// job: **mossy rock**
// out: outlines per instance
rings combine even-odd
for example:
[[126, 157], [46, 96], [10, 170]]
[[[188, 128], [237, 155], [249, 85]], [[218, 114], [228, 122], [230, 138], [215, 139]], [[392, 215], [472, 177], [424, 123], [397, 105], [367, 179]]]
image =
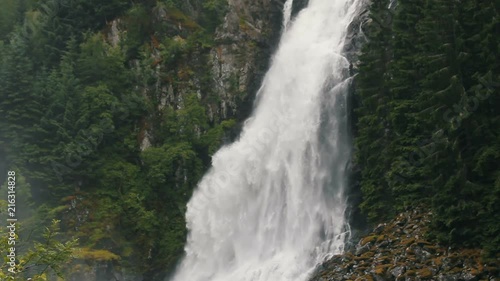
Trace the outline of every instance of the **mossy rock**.
[[361, 256], [361, 257], [366, 258], [370, 258], [374, 256], [375, 254], [376, 253], [372, 251], [368, 251], [370, 252], [367, 252], [362, 255]]
[[426, 245], [422, 246], [425, 247], [423, 248], [430, 252], [436, 252], [441, 249], [439, 246], [435, 245]]
[[375, 267], [374, 272], [376, 275], [380, 275], [380, 276], [384, 275], [387, 271], [392, 265], [388, 264], [383, 264], [385, 265], [379, 265]]
[[372, 242], [377, 241], [377, 240], [379, 236], [377, 235], [372, 235], [374, 236], [369, 236], [362, 239], [360, 243], [362, 247], [368, 243]]
[[389, 255], [386, 255], [378, 257], [377, 260], [379, 262], [388, 262], [392, 261], [392, 256], [391, 258], [392, 254], [391, 256], [389, 252]]
[[403, 240], [402, 239], [401, 244], [402, 244], [406, 246], [407, 246], [415, 242], [415, 238], [411, 238]]
[[121, 257], [107, 250], [101, 249], [99, 249], [81, 248], [75, 252], [75, 256], [78, 258], [86, 260], [103, 261], [108, 261], [119, 260], [120, 258]]
[[426, 246], [433, 245], [429, 242], [424, 240], [418, 239], [420, 240], [416, 240], [415, 243], [420, 246]]
[[404, 276], [408, 277], [417, 275], [416, 274], [416, 270], [407, 270], [404, 275]]
[[375, 255], [375, 252], [371, 251], [369, 251], [365, 253], [358, 257], [355, 257], [354, 260], [359, 261], [360, 261], [364, 260], [369, 259]]
[[432, 259], [432, 262], [434, 265], [439, 267], [443, 265], [443, 259], [446, 257], [442, 256], [440, 257], [439, 257]]
[[422, 268], [424, 269], [417, 270], [416, 274], [417, 274], [418, 277], [423, 278], [427, 278], [425, 279], [432, 277], [434, 275], [432, 271], [428, 268]]
[[377, 243], [383, 242], [385, 240], [386, 236], [387, 235], [379, 235], [376, 240]]
[[356, 281], [373, 281], [373, 277], [369, 275], [365, 275], [360, 277], [359, 277], [354, 280]]

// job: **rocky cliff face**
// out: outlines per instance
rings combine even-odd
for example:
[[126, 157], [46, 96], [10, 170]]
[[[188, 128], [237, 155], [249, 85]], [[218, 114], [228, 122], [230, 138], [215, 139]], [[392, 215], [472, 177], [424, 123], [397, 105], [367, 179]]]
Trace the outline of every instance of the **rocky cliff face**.
[[[220, 106], [213, 108], [213, 112], [217, 113], [224, 119], [233, 116], [240, 120], [248, 116], [252, 108], [253, 100], [257, 91], [268, 68], [271, 57], [277, 46], [282, 31], [283, 11], [285, 0], [229, 0], [229, 10], [222, 25], [217, 29], [216, 36], [217, 46], [212, 49], [211, 53], [215, 86], [221, 99]], [[295, 0], [293, 4], [292, 18], [308, 4], [308, 0]]]
[[[165, 107], [180, 109], [183, 105], [183, 97], [191, 93], [197, 93], [205, 107], [210, 121], [216, 123], [229, 119], [244, 120], [250, 113], [255, 95], [259, 88], [279, 39], [281, 31], [283, 0], [229, 0], [226, 13], [221, 25], [215, 30], [213, 46], [209, 49], [201, 48], [169, 64], [162, 63], [169, 59], [164, 57], [161, 41], [166, 37], [171, 37], [181, 45], [183, 44], [196, 24], [185, 18], [198, 18], [202, 12], [198, 6], [189, 4], [181, 17], [178, 11], [172, 11], [165, 7], [159, 6], [153, 9], [156, 24], [162, 27], [151, 36], [150, 55], [155, 65], [153, 69], [148, 70], [149, 66], [141, 65], [139, 61], [133, 62], [139, 80], [150, 82], [148, 84], [136, 85], [145, 95], [156, 99], [159, 115]], [[155, 134], [154, 121], [146, 117], [143, 127], [141, 150], [146, 149], [155, 143]], [[108, 41], [117, 46], [126, 31], [126, 26], [120, 27], [120, 18], [109, 25]]]
[[243, 118], [249, 114], [253, 98], [258, 89], [269, 63], [270, 58], [278, 41], [281, 28], [283, 2], [271, 0], [229, 0], [229, 11], [225, 17], [223, 25], [218, 28], [216, 34], [217, 45], [211, 50], [213, 78], [216, 90], [221, 99], [220, 108], [211, 108], [214, 113], [218, 114], [224, 119], [233, 116]]
[[[125, 52], [129, 51], [123, 45], [130, 45], [132, 29], [144, 28], [148, 34], [135, 34], [140, 40], [139, 54], [128, 63], [135, 74], [135, 89], [143, 95], [151, 108], [138, 125], [140, 131], [138, 141], [142, 152], [153, 146], [162, 145], [162, 123], [165, 115], [174, 110], [181, 110], [184, 106], [186, 97], [195, 94], [203, 106], [210, 122], [215, 125], [225, 120], [234, 119], [241, 122], [249, 115], [253, 105], [253, 100], [268, 67], [270, 59], [277, 45], [281, 31], [283, 0], [229, 0], [222, 22], [217, 28], [213, 37], [208, 39], [197, 37], [205, 27], [198, 25], [198, 20], [203, 14], [203, 1], [185, 1], [179, 9], [174, 9], [159, 2], [146, 8], [135, 21], [130, 14], [116, 19], [110, 22], [103, 32], [103, 36], [110, 45]], [[125, 261], [97, 259], [78, 263], [72, 269], [72, 273], [68, 280], [79, 281], [91, 281], [124, 280], [131, 281], [148, 280], [164, 280], [165, 272], [152, 271], [145, 273], [131, 273]], [[182, 182], [183, 174], [180, 166], [178, 182]], [[142, 261], [131, 261], [141, 268]], [[145, 251], [153, 252], [151, 248]]]
[[402, 213], [395, 219], [387, 223], [379, 225], [368, 234], [360, 239], [358, 243], [349, 251], [342, 255], [335, 256], [321, 266], [310, 281], [340, 281], [344, 280], [363, 281], [391, 281], [395, 280], [416, 281], [424, 280], [447, 281], [495, 281], [499, 277], [500, 259], [485, 261], [481, 256], [481, 251], [476, 249], [468, 249], [448, 248], [429, 241], [427, 237], [429, 224], [432, 218], [432, 214], [420, 209]]
[[[186, 58], [182, 58], [184, 66], [179, 67], [179, 61], [175, 67], [180, 74], [191, 73], [196, 74], [179, 78], [185, 83], [176, 85], [164, 77], [172, 65], [161, 65], [163, 60], [161, 46], [162, 38], [166, 36], [171, 37], [182, 43], [189, 32], [189, 25], [194, 24], [175, 14], [166, 7], [158, 6], [152, 9], [155, 24], [162, 26], [162, 31], [155, 31], [151, 37], [150, 52], [151, 60], [155, 62], [155, 68], [149, 70], [137, 60], [132, 62], [138, 76], [138, 80], [154, 80], [153, 83], [136, 85], [145, 95], [156, 96], [159, 111], [168, 106], [175, 108], [182, 107], [182, 97], [191, 92], [197, 92], [202, 101], [208, 95], [203, 90], [202, 80], [201, 76], [209, 76], [212, 89], [215, 94], [215, 98], [209, 98], [204, 100], [210, 120], [217, 122], [233, 118], [242, 121], [249, 115], [253, 106], [253, 100], [260, 86], [269, 64], [271, 57], [277, 46], [282, 31], [283, 11], [285, 0], [228, 0], [227, 12], [222, 23], [216, 30], [214, 37], [215, 43], [208, 52], [204, 51], [196, 52]], [[107, 41], [114, 46], [119, 46], [127, 35], [127, 27], [123, 20], [118, 19], [111, 21], [106, 31]], [[143, 137], [140, 141], [142, 150], [151, 146], [154, 141], [154, 127], [145, 123]], [[197, 18], [202, 12], [197, 9], [197, 5], [190, 5], [188, 0], [185, 5], [187, 16]], [[308, 0], [295, 0], [293, 4], [292, 18], [308, 4]], [[206, 67], [208, 64], [208, 69], [203, 69], [204, 73], [192, 68], [198, 66]]]

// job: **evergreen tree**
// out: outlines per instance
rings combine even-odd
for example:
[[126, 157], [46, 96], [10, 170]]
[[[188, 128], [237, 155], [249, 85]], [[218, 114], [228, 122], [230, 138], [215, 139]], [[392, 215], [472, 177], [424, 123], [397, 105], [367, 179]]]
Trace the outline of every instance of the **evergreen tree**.
[[[361, 65], [356, 87], [361, 100], [357, 110], [357, 158], [362, 167], [361, 184], [364, 195], [363, 209], [374, 220], [384, 219], [384, 213], [422, 204], [432, 208], [434, 215], [433, 235], [443, 242], [468, 246], [482, 245], [493, 255], [499, 247], [498, 206], [494, 203], [498, 197], [499, 168], [499, 115], [494, 108], [499, 108], [498, 85], [499, 76], [498, 39], [492, 35], [499, 32], [498, 8], [493, 2], [428, 0], [398, 2], [393, 21], [390, 25], [392, 34], [389, 40], [379, 36], [367, 44], [369, 49], [361, 58]], [[385, 68], [373, 66], [381, 49], [378, 44], [390, 46], [390, 56]], [[385, 99], [373, 99], [382, 87], [387, 94]], [[380, 10], [375, 1], [371, 8], [373, 15]], [[384, 118], [386, 125], [382, 128], [376, 120]], [[380, 136], [385, 128], [385, 139]], [[384, 112], [375, 109], [384, 108]]]
[[371, 6], [369, 23], [366, 32], [368, 41], [363, 48], [363, 52], [360, 58], [359, 74], [356, 78], [356, 93], [359, 105], [356, 110], [357, 117], [356, 160], [362, 171], [361, 176], [363, 180], [361, 184], [364, 200], [361, 208], [368, 212], [369, 217], [380, 218], [391, 213], [390, 203], [392, 196], [384, 179], [384, 175], [390, 164], [390, 159], [387, 155], [392, 132], [389, 127], [388, 120], [390, 111], [388, 107], [389, 95], [386, 80], [387, 67], [392, 55], [392, 48], [391, 43], [392, 29], [391, 25], [392, 15], [388, 7], [389, 1], [373, 1]]

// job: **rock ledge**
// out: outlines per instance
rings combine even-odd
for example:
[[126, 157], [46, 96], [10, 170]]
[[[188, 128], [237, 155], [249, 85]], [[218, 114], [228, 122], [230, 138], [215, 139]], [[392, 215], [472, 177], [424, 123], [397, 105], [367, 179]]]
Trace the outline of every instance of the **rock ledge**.
[[369, 234], [361, 239], [353, 249], [341, 255], [336, 255], [319, 267], [317, 271], [310, 280], [315, 281], [390, 281], [394, 280], [415, 281], [424, 280], [447, 281], [497, 281], [500, 267], [500, 260], [484, 262], [481, 256], [481, 251], [476, 249], [453, 249], [440, 246], [425, 239], [432, 214], [421, 210], [413, 210], [401, 214], [391, 222], [379, 225]]

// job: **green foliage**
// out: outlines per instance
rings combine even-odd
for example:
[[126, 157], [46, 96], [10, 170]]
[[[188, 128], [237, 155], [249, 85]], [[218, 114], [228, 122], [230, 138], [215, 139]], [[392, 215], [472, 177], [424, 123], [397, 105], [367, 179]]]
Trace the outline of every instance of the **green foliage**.
[[[26, 178], [25, 186], [31, 188], [36, 214], [30, 214], [27, 221], [45, 225], [55, 218], [61, 220], [62, 242], [69, 237], [78, 237], [81, 248], [75, 254], [79, 261], [89, 264], [108, 262], [139, 271], [145, 278], [173, 267], [182, 254], [186, 237], [185, 207], [194, 187], [210, 164], [210, 156], [219, 148], [227, 134], [236, 125], [233, 120], [222, 121], [219, 116], [209, 116], [207, 109], [217, 103], [217, 96], [213, 89], [209, 51], [213, 43], [213, 33], [225, 14], [226, 1], [146, 1], [135, 2], [114, 0], [104, 1], [5, 1], [0, 20], [0, 122], [1, 166], [16, 167]], [[120, 36], [117, 44], [108, 38], [110, 22], [116, 18]], [[32, 251], [45, 253], [47, 263], [55, 262], [57, 257], [37, 246]], [[63, 249], [57, 243], [50, 246]], [[50, 278], [42, 274], [39, 278]]]
[[21, 17], [20, 16], [21, 1], [11, 0], [0, 0], [0, 5], [2, 8], [0, 11], [0, 40], [5, 40], [10, 32], [14, 29], [14, 27], [19, 21]]
[[224, 16], [227, 12], [228, 4], [227, 0], [208, 0], [203, 2], [202, 7], [203, 5], [203, 18], [202, 20], [206, 28], [211, 31], [215, 31], [216, 27], [220, 25]]
[[360, 58], [361, 62], [359, 75], [356, 80], [357, 91], [359, 96], [357, 109], [355, 109], [358, 120], [356, 126], [358, 131], [355, 145], [356, 149], [356, 160], [362, 171], [361, 177], [365, 180], [360, 183], [364, 196], [364, 201], [360, 207], [367, 212], [369, 218], [384, 218], [391, 215], [389, 205], [392, 195], [384, 179], [384, 175], [391, 165], [388, 157], [379, 157], [389, 153], [390, 141], [389, 130], [384, 129], [387, 125], [389, 116], [388, 103], [388, 87], [384, 80], [391, 54], [389, 47], [392, 31], [388, 25], [393, 16], [386, 9], [389, 1], [374, 1], [371, 6], [372, 18], [373, 20], [368, 27], [369, 40], [363, 49], [363, 53]]
[[125, 22], [125, 27], [127, 31], [125, 43], [129, 56], [133, 57], [137, 56], [140, 46], [152, 36], [153, 22], [150, 17], [146, 8], [142, 5], [135, 5], [127, 11], [124, 19], [126, 23]]
[[[356, 110], [357, 117], [356, 158], [362, 169], [361, 183], [364, 199], [361, 207], [374, 222], [383, 219], [388, 215], [405, 208], [423, 204], [433, 209], [434, 216], [433, 235], [442, 242], [467, 246], [481, 246], [494, 255], [499, 248], [498, 205], [494, 203], [498, 199], [499, 153], [499, 114], [492, 109], [500, 107], [498, 95], [499, 66], [498, 61], [498, 39], [491, 36], [498, 27], [498, 11], [492, 2], [464, 1], [460, 3], [440, 0], [398, 2], [394, 11], [387, 11], [387, 1], [374, 1], [372, 5], [372, 23], [367, 30], [370, 41], [365, 46], [356, 85], [359, 104]], [[373, 24], [386, 23], [380, 28], [373, 28]]]
[[[61, 278], [65, 267], [73, 258], [78, 242], [77, 240], [71, 240], [63, 243], [58, 240], [59, 232], [59, 225], [60, 221], [54, 220], [50, 226], [45, 228], [43, 234], [43, 238], [41, 242], [33, 241], [33, 247], [26, 252], [19, 252], [19, 243], [16, 243], [16, 260], [14, 272], [9, 271], [10, 266], [7, 259], [7, 255], [11, 252], [12, 245], [8, 243], [7, 234], [4, 227], [0, 229], [0, 253], [5, 262], [0, 268], [0, 279], [5, 281], [10, 280], [14, 281], [19, 280], [25, 280], [29, 278], [34, 281], [47, 281], [49, 274], [55, 274]], [[27, 243], [32, 241], [21, 241]]]

